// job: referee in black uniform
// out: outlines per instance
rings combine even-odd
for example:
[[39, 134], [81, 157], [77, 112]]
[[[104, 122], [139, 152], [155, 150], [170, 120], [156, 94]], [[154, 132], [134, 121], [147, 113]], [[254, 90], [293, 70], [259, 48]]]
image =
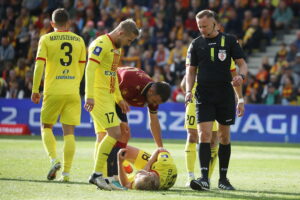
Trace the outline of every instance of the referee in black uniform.
[[[220, 33], [218, 27], [218, 21], [216, 13], [210, 10], [202, 10], [196, 16], [197, 23], [201, 36], [193, 40], [189, 47], [187, 56], [186, 69], [187, 78], [186, 81], [186, 103], [190, 102], [193, 95], [191, 92], [197, 75], [197, 86], [195, 94], [196, 102], [196, 113], [198, 126], [197, 126], [200, 137], [199, 157], [202, 177], [196, 180], [191, 181], [190, 187], [195, 190], [206, 190], [210, 188], [210, 184], [208, 178], [208, 171], [211, 155], [210, 144], [212, 133], [213, 120], [217, 120], [219, 124], [219, 128], [218, 135], [220, 144], [218, 154], [219, 158], [220, 176], [218, 187], [224, 190], [235, 190], [227, 178], [227, 172], [231, 153], [230, 138], [230, 125], [235, 124], [235, 116], [236, 112], [234, 91], [232, 86], [241, 86], [248, 70], [244, 54], [237, 40], [234, 36], [224, 33]], [[230, 71], [231, 59], [232, 57], [239, 68], [239, 75], [232, 78]], [[240, 117], [244, 113], [244, 102], [242, 98], [238, 100], [237, 112]]]

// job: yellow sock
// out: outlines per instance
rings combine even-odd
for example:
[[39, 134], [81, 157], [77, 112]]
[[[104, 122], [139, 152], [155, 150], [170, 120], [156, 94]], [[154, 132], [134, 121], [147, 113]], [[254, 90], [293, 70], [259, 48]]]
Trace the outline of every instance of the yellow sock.
[[106, 135], [103, 139], [99, 145], [97, 153], [97, 158], [95, 163], [94, 170], [97, 173], [103, 173], [104, 171], [104, 167], [106, 164], [106, 163], [108, 156], [110, 153], [117, 140], [114, 138], [108, 135]]
[[[99, 146], [100, 146], [100, 142], [96, 141], [95, 143], [94, 158], [95, 163], [97, 159], [97, 154]], [[103, 172], [102, 172], [104, 177], [107, 177], [107, 164], [106, 162], [103, 168]]]
[[94, 161], [96, 161], [97, 157], [98, 147], [99, 149], [100, 142], [96, 141], [95, 143], [94, 156]]
[[211, 159], [209, 165], [209, 169], [208, 178], [210, 179], [213, 173], [215, 166], [217, 162], [216, 163], [218, 156], [218, 146], [214, 146], [216, 147], [211, 148]]
[[63, 164], [63, 173], [69, 173], [72, 165], [73, 157], [74, 159], [75, 149], [75, 139], [74, 135], [68, 135], [64, 136], [64, 154], [63, 159], [64, 157]]
[[186, 143], [185, 150], [185, 156], [186, 166], [187, 170], [190, 175], [193, 174], [194, 174], [194, 169], [196, 158], [196, 143], [191, 143], [187, 141]]
[[50, 159], [50, 161], [55, 160], [57, 158], [56, 147], [56, 140], [52, 131], [52, 129], [48, 128], [42, 128], [41, 131], [42, 135], [42, 139], [45, 151], [46, 151]]

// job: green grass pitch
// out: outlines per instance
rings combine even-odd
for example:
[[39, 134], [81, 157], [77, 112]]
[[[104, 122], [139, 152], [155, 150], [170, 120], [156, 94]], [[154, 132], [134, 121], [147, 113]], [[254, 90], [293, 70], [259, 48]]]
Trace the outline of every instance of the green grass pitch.
[[[40, 137], [36, 136], [16, 137], [0, 136], [0, 200], [26, 200], [30, 199], [39, 200], [56, 200], [65, 199], [80, 200], [84, 199], [99, 200], [148, 200], [211, 199], [244, 199], [269, 200], [300, 199], [300, 144], [249, 143], [232, 143], [232, 150], [229, 174], [230, 181], [237, 189], [237, 191], [221, 191], [217, 189], [218, 171], [218, 166], [216, 166], [211, 184], [211, 191], [205, 192], [194, 191], [184, 187], [186, 180], [186, 174], [184, 156], [184, 140], [164, 140], [165, 147], [170, 151], [174, 158], [178, 169], [178, 178], [174, 187], [167, 191], [148, 192], [142, 191], [105, 191], [97, 190], [95, 186], [87, 183], [88, 178], [93, 169], [93, 160], [94, 138], [90, 138], [78, 137], [76, 145], [77, 148], [73, 165], [70, 183], [62, 183], [55, 181], [47, 181], [46, 176], [49, 166], [48, 159], [44, 151]], [[141, 147], [145, 150], [151, 152], [155, 149], [155, 145], [151, 139], [131, 139], [130, 145]], [[58, 138], [57, 148], [61, 159], [62, 143], [61, 138]], [[197, 160], [196, 165], [196, 174], [199, 175], [199, 165]]]

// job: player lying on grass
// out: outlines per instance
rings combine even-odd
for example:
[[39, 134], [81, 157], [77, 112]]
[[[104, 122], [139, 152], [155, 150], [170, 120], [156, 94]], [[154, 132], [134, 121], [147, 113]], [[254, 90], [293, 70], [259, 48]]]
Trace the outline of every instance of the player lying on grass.
[[[123, 187], [130, 189], [145, 190], [166, 190], [170, 188], [175, 184], [177, 176], [177, 170], [172, 158], [170, 154], [167, 150], [163, 148], [159, 148], [154, 151], [152, 155], [151, 155], [144, 151], [137, 148], [130, 146], [126, 148], [121, 149], [118, 153], [118, 160], [119, 180]], [[123, 162], [126, 160], [133, 164], [135, 168], [139, 170], [132, 178], [128, 177], [123, 166]]]

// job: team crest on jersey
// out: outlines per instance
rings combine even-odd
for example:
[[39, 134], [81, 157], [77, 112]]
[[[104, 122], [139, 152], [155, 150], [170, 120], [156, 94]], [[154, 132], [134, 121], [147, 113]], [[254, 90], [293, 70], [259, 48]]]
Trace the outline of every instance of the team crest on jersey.
[[97, 55], [98, 56], [99, 56], [102, 50], [102, 48], [98, 46], [96, 46], [93, 52], [93, 54]]
[[219, 50], [218, 55], [219, 60], [224, 61], [225, 60], [227, 55], [226, 54], [226, 50]]

